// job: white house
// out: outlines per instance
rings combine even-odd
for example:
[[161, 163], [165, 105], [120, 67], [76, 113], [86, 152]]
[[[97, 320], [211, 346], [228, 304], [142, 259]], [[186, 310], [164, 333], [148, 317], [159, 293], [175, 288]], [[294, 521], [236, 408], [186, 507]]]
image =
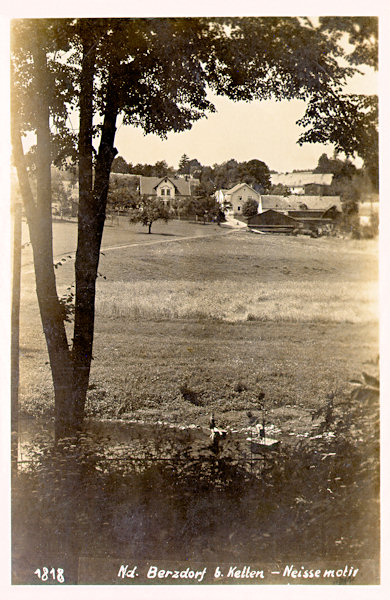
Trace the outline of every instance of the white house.
[[222, 205], [229, 202], [232, 207], [227, 210], [227, 214], [235, 214], [239, 215], [242, 211], [242, 207], [247, 200], [255, 200], [259, 205], [258, 212], [261, 212], [261, 195], [257, 192], [247, 183], [239, 183], [229, 190], [223, 189], [218, 190], [215, 193], [216, 200]]
[[234, 214], [237, 216], [242, 212], [242, 208], [245, 202], [250, 199], [254, 199], [258, 204], [258, 214], [271, 209], [275, 211], [287, 214], [296, 211], [311, 211], [323, 213], [333, 207], [340, 213], [342, 212], [342, 205], [340, 196], [333, 196], [311, 195], [293, 194], [288, 196], [274, 195], [266, 195], [256, 192], [249, 184], [241, 183], [228, 190], [222, 188], [215, 193], [215, 199], [222, 205], [229, 202], [232, 207], [225, 214]]
[[178, 197], [189, 197], [191, 194], [191, 187], [190, 182], [185, 180], [184, 178], [170, 177], [150, 177], [140, 176], [140, 195], [155, 196], [167, 203], [171, 200]]

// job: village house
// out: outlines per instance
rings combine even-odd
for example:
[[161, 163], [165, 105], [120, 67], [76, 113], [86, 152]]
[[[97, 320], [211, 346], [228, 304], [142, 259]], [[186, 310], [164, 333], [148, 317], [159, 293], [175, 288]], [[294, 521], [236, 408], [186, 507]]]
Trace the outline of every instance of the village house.
[[225, 214], [238, 215], [242, 214], [242, 210], [244, 203], [248, 200], [254, 200], [260, 204], [261, 198], [260, 194], [253, 189], [248, 183], [240, 183], [229, 189], [220, 189], [215, 192], [215, 197], [222, 207], [225, 203], [229, 203], [230, 207]]
[[152, 177], [140, 176], [140, 184], [139, 191], [141, 196], [146, 196], [159, 198], [167, 204], [170, 204], [171, 200], [179, 198], [190, 198], [192, 189], [190, 182], [183, 178], [165, 176], [167, 177]]
[[242, 208], [245, 202], [250, 199], [254, 199], [258, 204], [258, 215], [270, 209], [274, 211], [293, 217], [300, 216], [303, 220], [311, 218], [320, 218], [327, 211], [333, 207], [335, 212], [341, 214], [342, 210], [341, 200], [339, 196], [306, 195], [294, 194], [288, 196], [276, 195], [266, 195], [256, 192], [249, 184], [241, 183], [230, 189], [220, 189], [215, 192], [215, 198], [222, 206], [226, 203], [230, 203], [230, 207], [225, 214], [232, 214], [238, 217], [242, 212]]

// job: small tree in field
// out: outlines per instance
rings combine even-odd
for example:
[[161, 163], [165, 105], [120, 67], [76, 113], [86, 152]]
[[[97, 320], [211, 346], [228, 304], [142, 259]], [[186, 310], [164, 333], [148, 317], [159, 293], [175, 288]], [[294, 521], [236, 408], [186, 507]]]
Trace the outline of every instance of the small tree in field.
[[129, 219], [131, 223], [135, 223], [139, 222], [148, 227], [148, 234], [151, 234], [152, 223], [160, 219], [166, 222], [171, 218], [171, 214], [164, 202], [156, 198], [150, 198], [146, 197], [141, 199], [136, 208], [131, 209], [129, 215]]
[[243, 203], [242, 213], [244, 217], [249, 218], [257, 214], [258, 212], [258, 202], [254, 199], [249, 199]]

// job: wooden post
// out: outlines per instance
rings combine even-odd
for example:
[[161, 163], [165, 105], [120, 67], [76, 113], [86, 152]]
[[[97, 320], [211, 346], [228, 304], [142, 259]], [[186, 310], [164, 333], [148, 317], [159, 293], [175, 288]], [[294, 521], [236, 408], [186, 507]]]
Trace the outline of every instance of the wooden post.
[[21, 225], [22, 221], [21, 217], [22, 211], [21, 203], [17, 202], [14, 205], [13, 249], [12, 289], [11, 329], [11, 464], [13, 470], [17, 471], [18, 445], [18, 406], [19, 384], [19, 326], [20, 304], [21, 261]]

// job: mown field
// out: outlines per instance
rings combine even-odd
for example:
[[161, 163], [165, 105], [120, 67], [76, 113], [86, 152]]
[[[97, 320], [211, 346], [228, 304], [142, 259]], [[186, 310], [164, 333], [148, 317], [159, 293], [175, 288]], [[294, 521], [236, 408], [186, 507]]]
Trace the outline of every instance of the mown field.
[[[246, 423], [246, 410], [256, 408], [258, 392], [264, 392], [270, 421], [289, 434], [301, 434], [310, 421], [312, 411], [324, 401], [329, 390], [341, 398], [351, 389], [347, 381], [365, 371], [377, 371], [378, 338], [377, 315], [377, 242], [327, 238], [311, 239], [306, 237], [264, 236], [217, 227], [171, 222], [167, 224], [155, 223], [151, 237], [140, 226], [107, 227], [102, 246], [113, 248], [116, 239], [121, 248], [106, 250], [101, 258], [100, 269], [102, 277], [98, 278], [96, 331], [90, 393], [87, 405], [88, 415], [202, 424], [207, 423], [210, 410], [214, 410], [219, 423], [232, 426]], [[52, 412], [51, 381], [33, 288], [33, 276], [30, 272], [23, 277], [24, 290], [21, 327], [21, 404], [23, 413], [34, 415]], [[73, 260], [69, 259], [56, 271], [61, 294], [73, 283]], [[70, 243], [74, 224], [56, 224], [57, 251]]]

